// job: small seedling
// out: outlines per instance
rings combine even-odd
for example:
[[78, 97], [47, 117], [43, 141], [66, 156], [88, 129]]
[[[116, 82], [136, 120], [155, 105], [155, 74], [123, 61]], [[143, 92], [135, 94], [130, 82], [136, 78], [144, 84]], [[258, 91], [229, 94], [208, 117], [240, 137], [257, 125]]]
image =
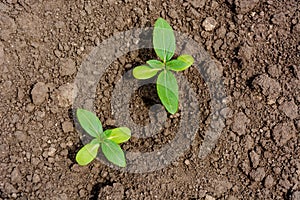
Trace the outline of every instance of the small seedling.
[[79, 165], [86, 165], [95, 159], [98, 153], [98, 150], [101, 145], [102, 152], [107, 159], [107, 160], [118, 166], [122, 167], [126, 167], [126, 162], [125, 158], [124, 153], [119, 144], [125, 142], [129, 140], [131, 136], [131, 131], [126, 127], [122, 127], [111, 129], [106, 130], [103, 132], [102, 124], [98, 118], [95, 114], [89, 111], [82, 109], [77, 109], [76, 114], [78, 120], [82, 128], [90, 135], [94, 138], [91, 142], [87, 144], [79, 150], [76, 156], [76, 160]]
[[168, 22], [161, 18], [158, 18], [154, 25], [153, 36], [153, 45], [155, 52], [162, 61], [156, 60], [148, 60], [146, 65], [138, 66], [134, 68], [133, 72], [133, 76], [137, 79], [148, 79], [153, 77], [159, 72], [160, 72], [156, 81], [156, 86], [158, 95], [162, 103], [165, 107], [168, 112], [172, 114], [176, 113], [178, 109], [178, 86], [177, 81], [174, 75], [171, 71], [176, 71], [174, 72], [182, 71], [186, 69], [191, 66], [194, 62], [193, 56], [187, 55], [181, 55], [175, 59], [171, 60], [175, 52], [176, 47], [175, 40], [175, 36], [172, 27], [168, 23]]

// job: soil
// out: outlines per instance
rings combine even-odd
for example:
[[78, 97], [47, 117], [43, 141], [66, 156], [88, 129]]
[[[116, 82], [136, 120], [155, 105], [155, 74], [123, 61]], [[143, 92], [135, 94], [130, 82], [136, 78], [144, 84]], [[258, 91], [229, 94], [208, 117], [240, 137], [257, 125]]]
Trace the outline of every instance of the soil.
[[[277, 0], [242, 0], [138, 1], [127, 0], [121, 1], [106, 0], [102, 1], [26, 0], [5, 0], [0, 3], [0, 125], [1, 129], [0, 152], [0, 199], [207, 199], [283, 199], [300, 200], [300, 194], [300, 41], [300, 3], [296, 0], [281, 1]], [[75, 156], [82, 144], [79, 133], [75, 128], [72, 115], [72, 93], [74, 80], [81, 64], [95, 47], [115, 33], [139, 27], [151, 27], [159, 16], [165, 18], [175, 30], [186, 34], [202, 45], [223, 71], [224, 85], [226, 90], [228, 111], [224, 129], [214, 149], [203, 159], [198, 158], [198, 153], [204, 137], [200, 132], [208, 127], [206, 119], [210, 112], [210, 101], [208, 88], [201, 76], [194, 76], [194, 67], [183, 73], [192, 83], [200, 103], [201, 112], [200, 127], [194, 142], [185, 154], [163, 169], [147, 173], [130, 173], [111, 168], [96, 160], [87, 166], [83, 167], [76, 164]], [[111, 93], [115, 83], [123, 73], [149, 58], [147, 54], [134, 52], [116, 60], [105, 73], [97, 87], [96, 112], [107, 129], [115, 125], [110, 105]], [[174, 128], [180, 119], [180, 112], [175, 116], [166, 115], [167, 123], [159, 136], [145, 140], [134, 138], [122, 146], [125, 150], [136, 149], [142, 152], [157, 149], [175, 137]], [[130, 111], [134, 121], [142, 125], [149, 123], [148, 111], [151, 105], [159, 103], [157, 97], [147, 94], [153, 92], [153, 84], [135, 92]], [[133, 109], [135, 104], [141, 104], [140, 109]]]

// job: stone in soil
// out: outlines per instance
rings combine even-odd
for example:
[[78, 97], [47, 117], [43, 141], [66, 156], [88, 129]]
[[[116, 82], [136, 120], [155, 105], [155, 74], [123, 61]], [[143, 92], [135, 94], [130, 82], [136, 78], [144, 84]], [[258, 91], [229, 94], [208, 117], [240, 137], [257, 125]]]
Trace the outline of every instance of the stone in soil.
[[270, 188], [274, 185], [275, 181], [274, 183], [274, 178], [270, 175], [269, 175], [265, 178], [264, 182], [264, 186], [267, 188]]
[[36, 173], [34, 174], [32, 179], [33, 183], [37, 183], [40, 182], [41, 178], [40, 180], [40, 176]]
[[195, 8], [203, 8], [205, 5], [206, 0], [192, 0], [191, 3], [191, 5]]
[[214, 187], [215, 195], [218, 197], [225, 193], [232, 188], [233, 185], [226, 179], [222, 180], [216, 181], [214, 183]]
[[217, 24], [217, 21], [212, 17], [208, 17], [203, 21], [202, 25], [205, 31], [210, 31], [214, 30]]
[[271, 65], [273, 66], [269, 66], [267, 69], [269, 75], [273, 78], [277, 78], [279, 77], [281, 73], [281, 69], [280, 66], [276, 65]]
[[285, 114], [287, 116], [292, 119], [294, 119], [298, 117], [299, 116], [298, 113], [298, 106], [294, 103], [293, 99], [292, 101], [286, 101], [281, 105], [279, 106], [279, 110], [283, 111]]
[[17, 183], [21, 182], [22, 178], [22, 176], [18, 168], [16, 168], [18, 167], [14, 168], [11, 174], [11, 182], [13, 183]]
[[253, 48], [246, 44], [244, 45], [240, 48], [238, 52], [238, 56], [245, 62], [249, 62], [253, 53], [254, 49], [253, 51]]
[[4, 192], [8, 193], [9, 194], [15, 193], [18, 192], [15, 187], [11, 184], [9, 183], [5, 183], [4, 188]]
[[239, 135], [244, 135], [246, 131], [246, 127], [247, 125], [250, 121], [247, 117], [243, 112], [239, 112], [234, 118], [234, 120], [231, 127], [232, 131], [236, 132]]
[[280, 122], [282, 123], [278, 123], [273, 129], [272, 134], [273, 138], [277, 144], [281, 146], [283, 145], [292, 138], [295, 137], [296, 133], [295, 127], [294, 127], [293, 123], [289, 122]]
[[73, 85], [68, 83], [63, 85], [62, 85], [57, 89], [56, 93], [57, 95], [58, 105], [62, 107], [66, 107], [70, 106], [73, 100]]
[[286, 17], [284, 13], [280, 12], [281, 13], [278, 13], [272, 16], [274, 17], [271, 18], [271, 22], [276, 25], [281, 25], [279, 24], [284, 23], [285, 25], [286, 21]]
[[255, 151], [251, 151], [249, 155], [250, 155], [250, 160], [252, 164], [252, 166], [253, 168], [257, 168], [258, 164], [259, 166], [260, 157]]
[[261, 90], [262, 94], [268, 97], [268, 101], [271, 102], [269, 101], [275, 102], [275, 101], [279, 96], [281, 91], [281, 87], [279, 83], [274, 79], [269, 77], [265, 74], [264, 74], [257, 76], [253, 81], [254, 88], [255, 87], [259, 87]]
[[62, 61], [60, 68], [60, 75], [63, 76], [68, 76], [73, 75], [76, 71], [76, 63], [70, 58], [67, 59]]
[[33, 104], [37, 105], [41, 105], [42, 103], [48, 99], [48, 88], [45, 83], [41, 82], [39, 82], [35, 84], [31, 92], [31, 96], [32, 98]]
[[247, 135], [245, 136], [244, 149], [247, 151], [253, 148], [254, 144], [254, 140], [253, 139], [250, 135]]
[[73, 123], [69, 121], [64, 121], [62, 124], [62, 128], [65, 134], [66, 133], [74, 131], [73, 130]]
[[50, 147], [48, 151], [48, 156], [53, 157], [55, 155], [56, 149], [54, 147]]
[[255, 182], [262, 181], [264, 179], [265, 175], [265, 169], [261, 167], [259, 168], [255, 169], [257, 170], [253, 170], [250, 172], [250, 176], [252, 180], [253, 179]]

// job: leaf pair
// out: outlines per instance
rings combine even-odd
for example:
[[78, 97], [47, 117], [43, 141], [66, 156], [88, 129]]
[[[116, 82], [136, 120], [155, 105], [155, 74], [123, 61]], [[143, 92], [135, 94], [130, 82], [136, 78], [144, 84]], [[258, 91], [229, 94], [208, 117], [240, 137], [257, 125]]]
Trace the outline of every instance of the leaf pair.
[[95, 138], [91, 142], [87, 144], [79, 150], [76, 156], [76, 160], [79, 165], [86, 165], [96, 158], [100, 146], [102, 151], [102, 152], [107, 159], [114, 164], [121, 167], [126, 167], [126, 162], [124, 153], [119, 145], [121, 143], [125, 142], [129, 140], [131, 136], [131, 131], [126, 127], [121, 127], [113, 129], [108, 129], [103, 132], [102, 124], [98, 118], [95, 114], [89, 111], [82, 109], [77, 109], [76, 115], [79, 122], [83, 129], [90, 135]]
[[156, 60], [149, 60], [145, 63], [149, 64], [136, 67], [133, 71], [133, 76], [138, 79], [148, 79], [154, 77], [160, 71], [156, 82], [158, 95], [162, 103], [165, 107], [169, 113], [173, 114], [177, 112], [178, 108], [178, 86], [177, 81], [171, 70], [176, 72], [185, 70], [193, 64], [194, 60], [192, 56], [188, 55], [180, 55], [177, 59], [171, 60], [175, 52], [176, 47], [175, 40], [175, 36], [172, 28], [164, 19], [160, 18], [155, 22], [153, 33], [153, 43], [154, 49], [157, 55], [162, 61]]
[[177, 59], [169, 61], [165, 64], [160, 61], [156, 60], [150, 60], [146, 62], [149, 65], [144, 65], [135, 67], [133, 71], [133, 76], [138, 79], [148, 79], [154, 77], [156, 74], [164, 69], [169, 70], [175, 71], [177, 72], [185, 70], [193, 64], [194, 60], [191, 55], [182, 55], [177, 58]]

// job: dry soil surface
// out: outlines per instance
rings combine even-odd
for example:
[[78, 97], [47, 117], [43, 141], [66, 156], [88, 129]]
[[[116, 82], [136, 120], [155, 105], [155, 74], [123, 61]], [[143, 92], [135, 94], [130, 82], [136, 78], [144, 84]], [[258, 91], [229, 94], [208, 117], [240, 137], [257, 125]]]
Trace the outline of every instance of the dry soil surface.
[[[208, 200], [221, 199], [300, 199], [300, 118], [299, 114], [300, 98], [300, 5], [298, 0], [215, 0], [141, 1], [125, 0], [121, 1], [107, 0], [100, 1], [78, 0], [2, 0], [0, 4], [0, 126], [1, 133], [0, 146], [0, 199], [204, 199]], [[222, 134], [212, 152], [202, 160], [197, 157], [203, 136], [199, 130], [196, 140], [186, 153], [170, 165], [158, 171], [146, 173], [135, 173], [123, 172], [109, 167], [96, 160], [86, 167], [78, 166], [74, 158], [82, 143], [73, 123], [71, 93], [74, 81], [81, 64], [95, 47], [115, 33], [138, 27], [151, 27], [159, 16], [165, 18], [176, 31], [183, 32], [203, 46], [223, 71], [224, 85], [226, 90], [227, 116]], [[109, 104], [112, 87], [125, 70], [133, 69], [135, 62], [139, 63], [148, 56], [133, 53], [117, 60], [102, 78], [97, 91], [96, 112], [106, 128], [114, 125], [114, 120], [110, 112], [110, 106], [99, 106]], [[164, 137], [145, 141], [133, 139], [123, 146], [125, 149], [136, 148], [143, 151], [159, 147], [173, 138], [172, 126], [180, 119], [180, 114], [172, 117], [168, 116]], [[203, 80], [199, 78], [193, 82], [202, 101], [203, 116], [199, 122], [203, 130], [206, 126], [205, 118], [210, 112], [208, 91]], [[131, 109], [132, 118], [143, 123], [150, 119], [144, 114], [148, 107], [144, 106], [139, 110]], [[157, 103], [157, 97], [143, 101], [143, 94], [136, 92], [135, 102]], [[193, 77], [193, 68], [184, 73], [188, 77]]]

